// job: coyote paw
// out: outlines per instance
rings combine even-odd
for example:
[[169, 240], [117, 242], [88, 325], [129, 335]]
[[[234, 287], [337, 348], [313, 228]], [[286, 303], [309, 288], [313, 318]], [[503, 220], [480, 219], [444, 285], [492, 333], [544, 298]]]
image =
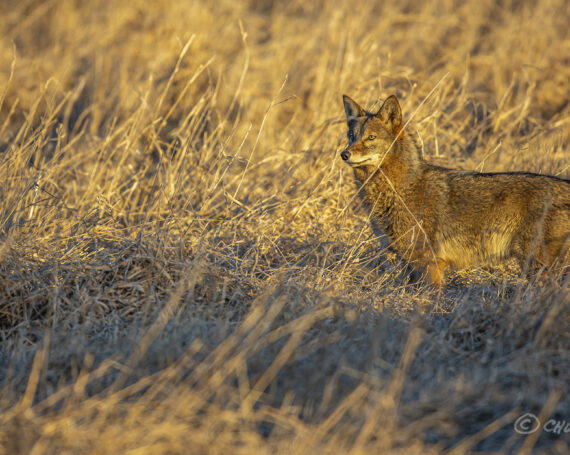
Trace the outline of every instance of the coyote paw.
[[445, 269], [447, 265], [446, 261], [438, 257], [428, 263], [426, 271], [426, 275], [432, 284], [439, 288], [443, 287], [445, 284]]

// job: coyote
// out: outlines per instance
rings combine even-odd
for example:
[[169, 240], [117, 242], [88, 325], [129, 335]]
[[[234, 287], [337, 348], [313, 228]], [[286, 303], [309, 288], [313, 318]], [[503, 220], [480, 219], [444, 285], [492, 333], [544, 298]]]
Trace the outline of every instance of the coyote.
[[524, 172], [480, 173], [444, 168], [426, 162], [414, 137], [404, 128], [399, 102], [394, 95], [387, 98], [377, 113], [370, 113], [345, 94], [343, 98], [348, 126], [348, 146], [340, 154], [342, 159], [353, 168], [360, 185], [359, 192], [369, 210], [372, 223], [387, 235], [391, 247], [402, 257], [408, 260], [436, 286], [445, 284], [445, 273], [447, 268], [464, 268], [516, 257], [522, 268], [555, 265], [562, 268], [570, 265], [570, 181], [556, 177]]

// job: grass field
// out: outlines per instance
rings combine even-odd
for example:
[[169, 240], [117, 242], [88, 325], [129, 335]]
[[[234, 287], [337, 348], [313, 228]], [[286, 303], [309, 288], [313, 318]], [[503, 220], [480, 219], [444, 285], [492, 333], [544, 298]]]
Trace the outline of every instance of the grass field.
[[[570, 177], [570, 5], [566, 0], [368, 1], [217, 1], [3, 0], [0, 13], [0, 454], [243, 453], [459, 454], [472, 452], [569, 454], [570, 450], [570, 285], [568, 277], [521, 275], [514, 264], [457, 272], [442, 292], [410, 279], [405, 265], [373, 235], [350, 168], [338, 156], [347, 142], [342, 93], [373, 109], [394, 92], [429, 161], [452, 167], [486, 171], [523, 170]], [[515, 431], [514, 424], [525, 412], [537, 415], [543, 426], [526, 436]], [[553, 431], [549, 421], [566, 423], [565, 430]]]

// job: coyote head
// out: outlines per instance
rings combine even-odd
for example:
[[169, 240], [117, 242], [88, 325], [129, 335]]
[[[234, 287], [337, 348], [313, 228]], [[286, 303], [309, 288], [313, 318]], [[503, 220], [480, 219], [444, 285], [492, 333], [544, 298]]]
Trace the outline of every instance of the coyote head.
[[399, 161], [410, 159], [402, 153], [406, 147], [402, 147], [404, 139], [404, 132], [402, 126], [402, 112], [397, 98], [393, 95], [386, 99], [379, 111], [375, 114], [364, 111], [360, 105], [345, 94], [343, 98], [348, 127], [348, 145], [341, 153], [341, 157], [346, 163], [355, 168], [366, 168], [370, 170], [385, 166], [395, 159]]

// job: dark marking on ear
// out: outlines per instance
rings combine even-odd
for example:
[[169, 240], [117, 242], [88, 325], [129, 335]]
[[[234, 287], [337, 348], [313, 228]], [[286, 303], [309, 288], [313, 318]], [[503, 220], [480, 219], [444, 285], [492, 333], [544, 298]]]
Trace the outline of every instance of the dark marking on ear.
[[347, 121], [349, 125], [356, 119], [359, 117], [362, 117], [366, 115], [365, 112], [358, 103], [357, 103], [347, 95], [343, 95], [343, 102], [345, 110]]

